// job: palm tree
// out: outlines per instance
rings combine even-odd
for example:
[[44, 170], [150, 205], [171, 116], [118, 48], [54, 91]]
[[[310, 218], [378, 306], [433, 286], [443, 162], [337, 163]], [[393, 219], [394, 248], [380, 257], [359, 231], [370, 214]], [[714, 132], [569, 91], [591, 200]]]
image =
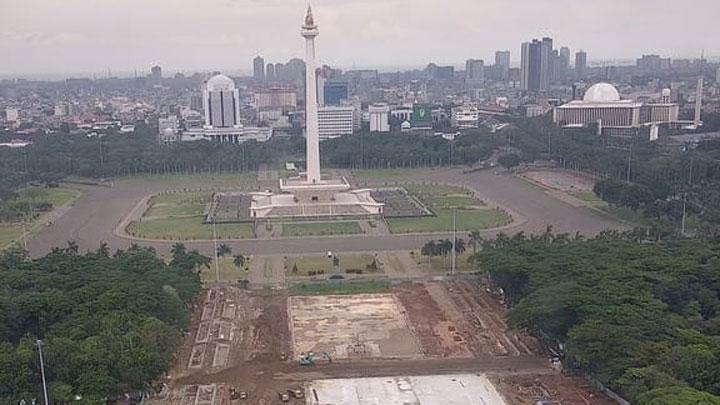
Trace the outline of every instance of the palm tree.
[[456, 240], [455, 248], [455, 252], [458, 254], [462, 254], [466, 249], [466, 244], [464, 240], [464, 239], [461, 238]]
[[222, 257], [227, 254], [228, 255], [232, 253], [232, 249], [226, 244], [222, 244], [218, 246], [217, 251], [217, 255], [220, 257]]
[[422, 255], [427, 257], [427, 266], [428, 272], [430, 269], [430, 261], [431, 257], [437, 255], [438, 248], [435, 242], [435, 241], [430, 240], [432, 241], [427, 242], [421, 249], [421, 253]]
[[244, 266], [246, 259], [242, 254], [237, 254], [239, 255], [235, 255], [234, 258], [233, 262], [236, 267], [240, 267], [241, 268]]
[[476, 230], [477, 231], [473, 231], [468, 234], [469, 242], [473, 249], [473, 255], [477, 254], [477, 249], [478, 245], [482, 245], [483, 241], [483, 238], [480, 232]]
[[439, 252], [443, 257], [443, 269], [447, 269], [447, 255], [452, 252], [453, 248], [453, 242], [448, 239], [444, 239], [446, 240], [439, 240], [438, 250]]

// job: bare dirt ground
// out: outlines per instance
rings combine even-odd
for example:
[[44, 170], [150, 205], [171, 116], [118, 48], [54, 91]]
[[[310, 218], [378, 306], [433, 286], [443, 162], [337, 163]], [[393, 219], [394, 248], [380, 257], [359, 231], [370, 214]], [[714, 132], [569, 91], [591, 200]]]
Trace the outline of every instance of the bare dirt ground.
[[509, 405], [516, 405], [533, 404], [540, 400], [546, 400], [548, 404], [567, 405], [617, 405], [615, 401], [604, 395], [596, 393], [586, 379], [555, 374], [553, 375], [524, 375], [496, 377], [490, 379]]
[[[271, 404], [280, 403], [278, 393], [301, 388], [308, 382], [320, 379], [468, 373], [483, 373], [489, 376], [510, 405], [530, 404], [544, 398], [559, 404], [610, 404], [606, 398], [595, 393], [584, 379], [567, 377], [552, 369], [548, 359], [538, 353], [531, 338], [520, 333], [508, 331], [505, 321], [505, 309], [494, 296], [476, 283], [456, 281], [397, 285], [391, 294], [371, 294], [367, 296], [348, 296], [343, 300], [338, 296], [288, 297], [286, 290], [245, 290], [234, 287], [217, 287], [204, 291], [201, 302], [196, 305], [191, 325], [162, 394], [147, 402], [152, 404], [211, 405]], [[333, 340], [340, 336], [343, 344], [352, 340], [358, 330], [381, 340], [389, 334], [384, 328], [397, 329], [402, 326], [404, 338], [417, 351], [412, 357], [392, 356], [398, 346], [389, 345], [386, 354], [381, 350], [378, 356], [355, 356], [318, 362], [312, 367], [299, 366], [297, 353], [293, 354], [293, 335], [304, 335], [304, 347], [316, 340], [319, 345], [333, 346]], [[248, 392], [248, 401], [231, 400], [231, 389]], [[311, 329], [290, 319], [299, 314], [313, 322]], [[347, 325], [360, 312], [367, 313], [356, 325]], [[370, 297], [388, 298], [375, 303]], [[295, 404], [305, 404], [304, 399], [295, 399]], [[366, 309], [349, 308], [356, 305]], [[291, 308], [296, 305], [300, 312]]]
[[567, 192], [574, 192], [589, 191], [593, 189], [596, 180], [587, 174], [563, 170], [533, 170], [522, 173], [521, 176], [531, 181], [552, 189]]

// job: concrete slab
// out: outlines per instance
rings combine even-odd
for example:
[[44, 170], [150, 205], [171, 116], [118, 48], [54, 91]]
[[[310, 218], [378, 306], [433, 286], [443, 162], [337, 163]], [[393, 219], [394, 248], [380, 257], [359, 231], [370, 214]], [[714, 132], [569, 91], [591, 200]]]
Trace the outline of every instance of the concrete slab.
[[402, 305], [393, 294], [362, 294], [342, 296], [296, 296], [289, 299], [289, 311], [294, 353], [298, 357], [301, 353], [314, 352], [328, 352], [332, 358], [393, 357], [405, 358], [421, 356], [421, 348], [409, 325]]
[[389, 377], [317, 380], [308, 385], [306, 392], [307, 403], [311, 405], [506, 405], [506, 403], [490, 381], [483, 375], [461, 374], [463, 375], [440, 375], [405, 377]]

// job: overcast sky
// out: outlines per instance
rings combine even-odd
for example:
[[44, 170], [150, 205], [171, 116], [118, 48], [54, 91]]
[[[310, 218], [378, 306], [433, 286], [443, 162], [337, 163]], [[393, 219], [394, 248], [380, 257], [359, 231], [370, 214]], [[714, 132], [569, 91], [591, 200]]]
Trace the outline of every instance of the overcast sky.
[[[321, 62], [345, 68], [358, 67], [420, 66], [431, 62], [460, 65], [466, 58], [481, 58], [491, 64], [495, 49], [510, 49], [514, 63], [519, 57], [520, 43], [533, 37], [552, 36], [557, 47], [567, 44], [573, 52], [581, 48], [587, 51], [591, 60], [635, 58], [643, 52], [678, 57], [697, 57], [704, 47], [706, 55], [720, 56], [720, 0], [313, 0], [313, 6], [320, 31], [318, 54]], [[158, 64], [168, 71], [218, 70], [225, 71], [250, 70], [252, 57], [260, 53], [268, 61], [276, 62], [303, 55], [303, 40], [298, 33], [307, 1], [297, 0], [0, 0], [0, 73], [37, 73], [131, 71], [147, 72], [152, 64]]]

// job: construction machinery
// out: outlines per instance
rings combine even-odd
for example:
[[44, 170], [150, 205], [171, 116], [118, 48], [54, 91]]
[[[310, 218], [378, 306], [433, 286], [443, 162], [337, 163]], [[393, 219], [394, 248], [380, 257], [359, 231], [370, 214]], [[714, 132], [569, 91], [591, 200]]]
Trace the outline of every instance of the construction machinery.
[[305, 395], [304, 390], [297, 388], [298, 389], [294, 389], [288, 390], [288, 393], [295, 399], [301, 399], [305, 398]]
[[332, 359], [330, 355], [326, 352], [316, 353], [310, 352], [305, 355], [301, 355], [299, 363], [302, 366], [314, 366], [317, 359], [327, 359], [328, 363], [332, 363]]

